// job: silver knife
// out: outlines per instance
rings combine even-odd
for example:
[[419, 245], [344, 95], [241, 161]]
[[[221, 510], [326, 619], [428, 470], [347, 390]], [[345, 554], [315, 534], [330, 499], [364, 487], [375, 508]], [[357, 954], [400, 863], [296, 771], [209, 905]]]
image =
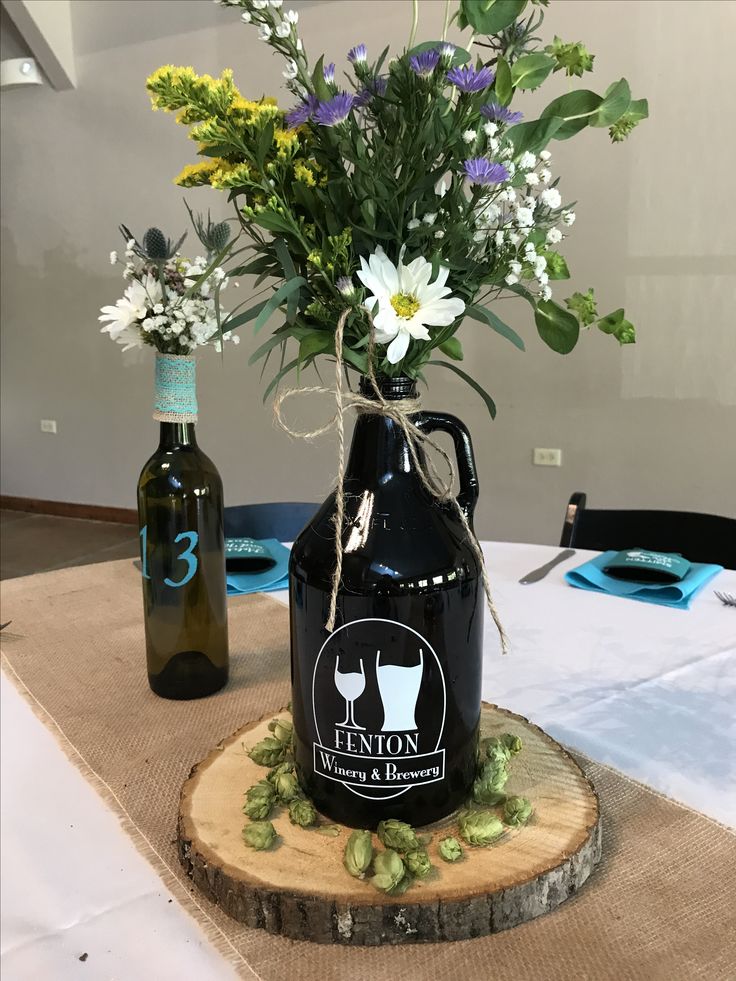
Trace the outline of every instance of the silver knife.
[[534, 570], [519, 580], [519, 584], [530, 584], [538, 581], [542, 579], [558, 564], [575, 555], [575, 549], [565, 549], [549, 562], [539, 568]]

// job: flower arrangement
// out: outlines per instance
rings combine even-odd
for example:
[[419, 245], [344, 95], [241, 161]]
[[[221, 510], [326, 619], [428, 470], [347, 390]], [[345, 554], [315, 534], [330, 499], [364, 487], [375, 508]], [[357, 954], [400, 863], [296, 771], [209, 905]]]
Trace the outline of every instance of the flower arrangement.
[[[460, 0], [454, 10], [447, 0], [443, 39], [416, 44], [418, 2], [407, 48], [389, 60], [388, 48], [374, 59], [361, 43], [348, 51], [348, 85], [338, 82], [335, 65], [322, 56], [312, 66], [297, 31], [298, 15], [279, 0], [219, 0], [224, 6], [242, 8], [241, 18], [286, 62], [283, 74], [294, 103], [285, 111], [271, 97], [249, 101], [238, 92], [229, 69], [216, 79], [185, 67], [163, 66], [147, 82], [154, 108], [173, 112], [197, 145], [201, 162], [186, 166], [175, 181], [183, 187], [208, 186], [228, 192], [253, 257], [234, 271], [276, 284], [270, 296], [245, 311], [222, 318], [222, 329], [229, 332], [251, 322], [258, 332], [277, 311], [284, 320], [250, 358], [265, 363], [280, 348], [280, 367], [266, 390], [266, 397], [285, 375], [331, 355], [363, 375], [372, 367], [379, 374], [423, 379], [427, 364], [453, 369], [479, 392], [494, 415], [493, 402], [481, 385], [458, 367], [464, 353], [457, 333], [465, 316], [485, 325], [523, 350], [523, 338], [490, 307], [501, 295], [521, 298], [530, 305], [540, 338], [557, 353], [570, 353], [582, 329], [594, 325], [623, 344], [634, 342], [636, 332], [621, 308], [601, 317], [593, 290], [556, 301], [557, 284], [571, 275], [560, 248], [577, 217], [554, 172], [551, 142], [572, 138], [586, 126], [606, 128], [613, 143], [623, 140], [648, 113], [646, 99], [633, 99], [626, 79], [613, 82], [601, 96], [585, 88], [554, 98], [537, 118], [529, 120], [511, 102], [559, 71], [572, 79], [592, 70], [594, 57], [581, 42], [541, 44], [538, 34], [548, 0]], [[472, 33], [464, 48], [444, 40], [451, 22]], [[336, 323], [346, 311], [341, 352], [335, 350]]]
[[191, 260], [183, 257], [178, 252], [186, 233], [174, 245], [157, 227], [148, 228], [140, 243], [125, 225], [120, 229], [125, 241], [125, 261], [121, 261], [116, 250], [110, 253], [111, 264], [123, 264], [123, 277], [128, 283], [123, 295], [115, 304], [102, 307], [99, 321], [105, 324], [100, 330], [123, 347], [123, 351], [148, 345], [165, 354], [189, 355], [197, 348], [211, 343], [220, 351], [223, 339], [238, 343], [240, 338], [221, 326], [221, 318], [228, 315], [219, 307], [219, 296], [228, 283], [228, 276], [212, 255], [227, 245], [230, 235], [227, 222], [214, 224], [208, 216], [207, 223], [190, 212], [196, 230], [208, 254]]

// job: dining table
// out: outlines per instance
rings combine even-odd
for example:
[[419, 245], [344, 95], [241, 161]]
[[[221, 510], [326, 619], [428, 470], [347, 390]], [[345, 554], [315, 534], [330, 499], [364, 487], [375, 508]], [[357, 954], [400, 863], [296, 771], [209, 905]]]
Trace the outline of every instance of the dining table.
[[[579, 550], [537, 582], [524, 585], [519, 580], [557, 555], [559, 547], [506, 542], [482, 542], [494, 600], [511, 643], [509, 653], [501, 655], [494, 621], [486, 615], [483, 668], [483, 698], [528, 718], [569, 749], [607, 765], [721, 825], [736, 825], [736, 610], [721, 603], [713, 591], [736, 594], [736, 570], [723, 570], [694, 597], [686, 610], [570, 587], [564, 574], [598, 553]], [[104, 800], [62, 748], [60, 727], [48, 720], [15, 671], [10, 643], [2, 677], [2, 974], [4, 981], [91, 979], [127, 981], [221, 980], [241, 976], [179, 902], [129, 837], [108, 794]], [[42, 596], [57, 572], [31, 576], [35, 593]], [[4, 601], [3, 620], [15, 620], [12, 591]], [[98, 623], [102, 632], [114, 606], [101, 605]], [[272, 592], [274, 600], [288, 605], [288, 592]], [[145, 687], [144, 653], [140, 649], [140, 684]], [[277, 964], [271, 976], [253, 971], [253, 977], [280, 977]], [[129, 589], [140, 589], [131, 576]]]

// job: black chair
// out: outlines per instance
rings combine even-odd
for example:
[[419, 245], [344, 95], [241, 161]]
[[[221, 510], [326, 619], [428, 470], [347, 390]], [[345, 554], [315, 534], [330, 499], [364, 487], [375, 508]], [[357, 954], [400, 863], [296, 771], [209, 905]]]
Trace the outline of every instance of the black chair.
[[560, 542], [561, 546], [602, 551], [638, 547], [654, 551], [679, 553], [691, 561], [705, 563], [716, 563], [736, 570], [736, 519], [701, 513], [652, 510], [593, 510], [586, 508], [586, 493], [575, 492], [568, 503]]
[[226, 507], [224, 511], [225, 537], [244, 537], [258, 539], [277, 539], [283, 542], [291, 542], [295, 540], [302, 529], [318, 510], [318, 504], [303, 502], [277, 502]]

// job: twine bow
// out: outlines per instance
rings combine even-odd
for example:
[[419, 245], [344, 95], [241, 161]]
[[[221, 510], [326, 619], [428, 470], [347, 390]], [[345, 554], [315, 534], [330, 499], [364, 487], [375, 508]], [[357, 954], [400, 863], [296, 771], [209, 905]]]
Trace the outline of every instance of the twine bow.
[[[277, 396], [274, 402], [274, 412], [278, 425], [292, 437], [307, 439], [314, 438], [336, 428], [338, 443], [338, 464], [335, 517], [335, 566], [332, 577], [329, 611], [325, 627], [330, 632], [334, 631], [337, 608], [337, 598], [342, 575], [343, 549], [345, 454], [344, 414], [346, 408], [355, 408], [361, 413], [379, 414], [392, 420], [404, 432], [412, 461], [423, 486], [436, 501], [450, 503], [464, 529], [469, 543], [478, 563], [488, 608], [498, 631], [503, 654], [508, 652], [508, 640], [495, 607], [482, 551], [465, 512], [453, 494], [455, 471], [449, 455], [433, 440], [413, 423], [411, 416], [419, 410], [419, 399], [386, 400], [381, 393], [373, 367], [374, 360], [375, 334], [372, 318], [367, 360], [368, 364], [367, 375], [375, 398], [369, 398], [355, 392], [344, 390], [344, 376], [342, 350], [345, 325], [350, 312], [350, 307], [340, 315], [335, 334], [336, 365], [334, 390], [320, 386], [313, 386], [286, 390]], [[310, 431], [294, 431], [284, 420], [282, 410], [284, 404], [291, 396], [309, 393], [334, 394], [336, 405], [335, 415], [323, 426]], [[420, 458], [419, 451], [426, 446], [435, 451], [446, 464], [448, 475], [445, 480], [441, 477], [430, 457]]]

